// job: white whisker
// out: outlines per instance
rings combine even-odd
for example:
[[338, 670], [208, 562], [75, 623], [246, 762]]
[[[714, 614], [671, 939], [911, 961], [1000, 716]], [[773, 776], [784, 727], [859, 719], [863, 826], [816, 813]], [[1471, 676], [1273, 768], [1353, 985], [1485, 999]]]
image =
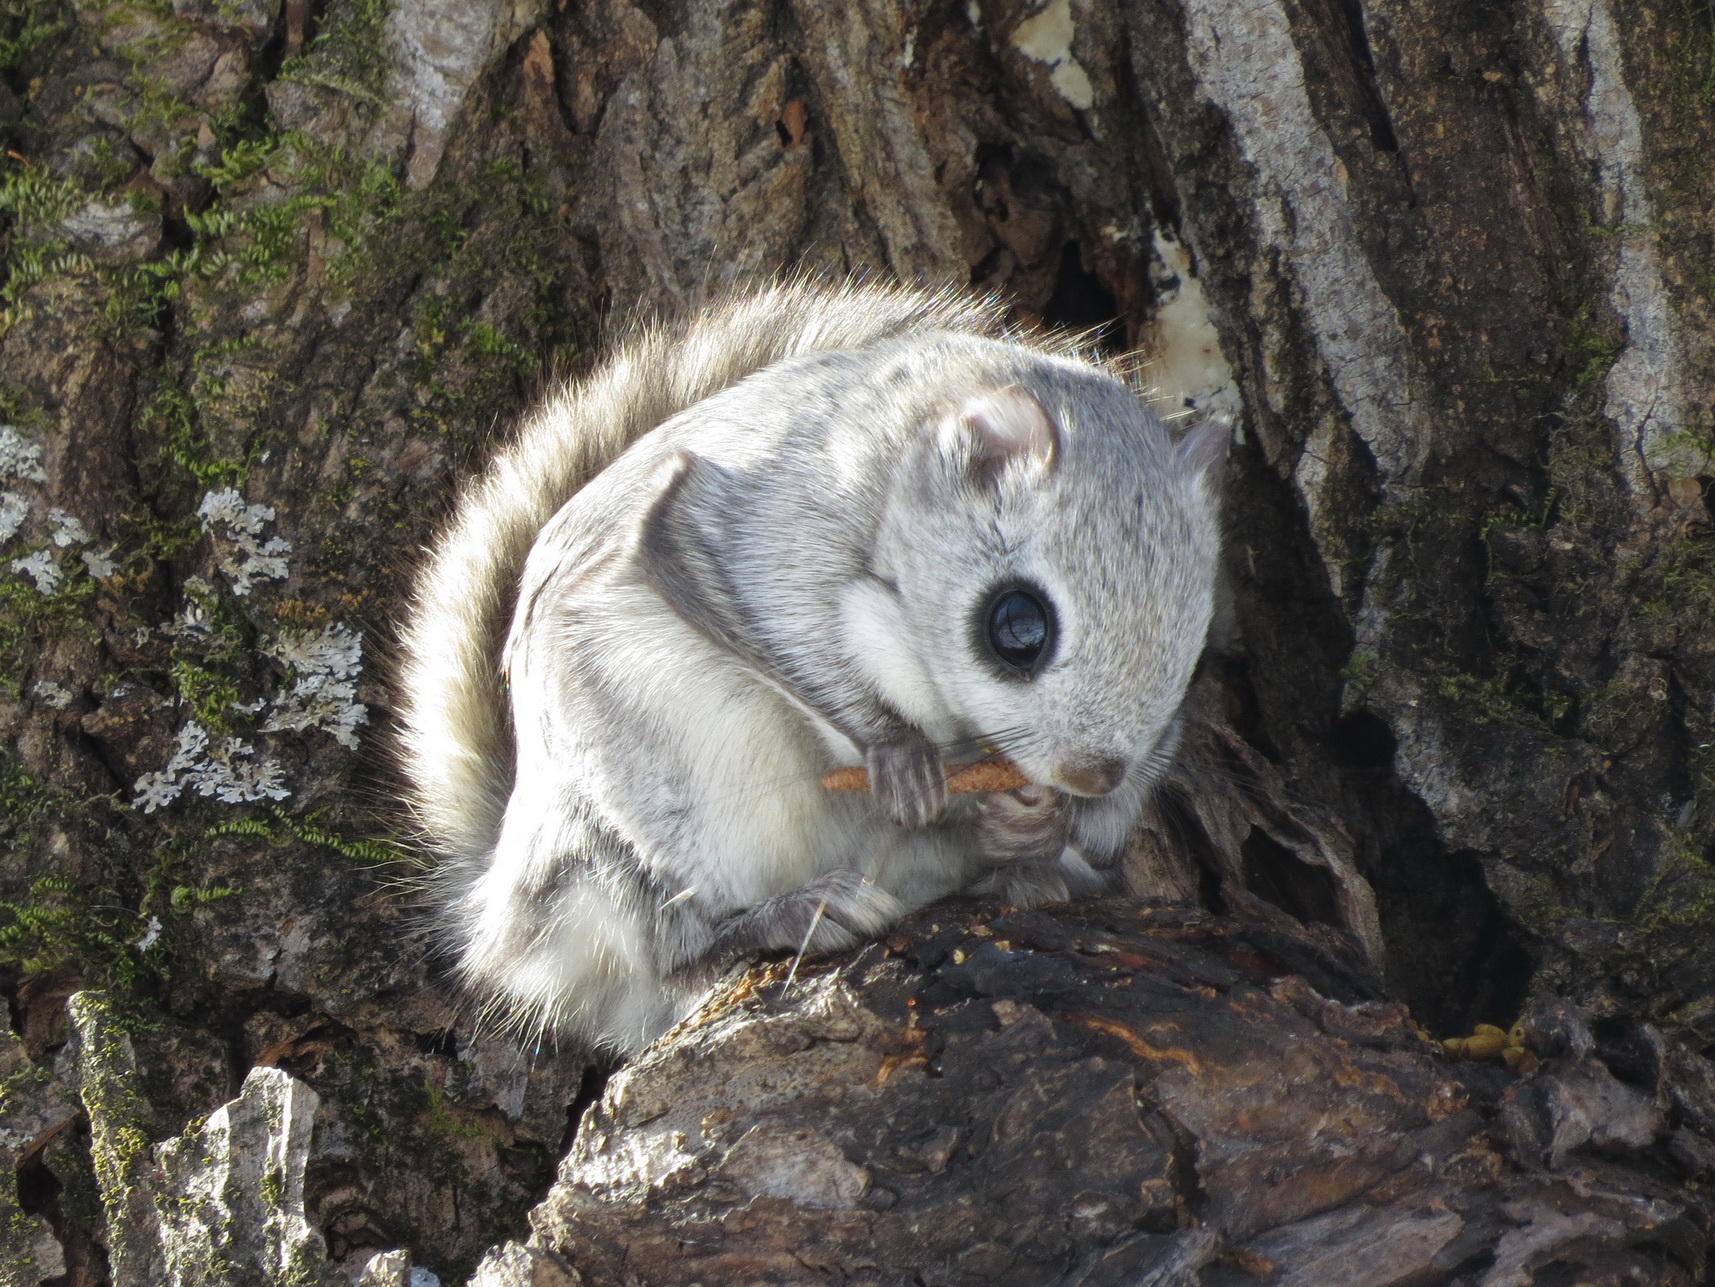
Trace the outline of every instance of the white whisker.
[[823, 917], [828, 904], [828, 898], [825, 894], [819, 902], [793, 961], [787, 977], [779, 994], [780, 1000], [784, 1001], [794, 980], [800, 964], [807, 951], [810, 942]]
[[671, 897], [659, 905], [657, 912], [662, 912], [677, 904], [688, 900], [696, 895], [697, 887], [687, 887]]

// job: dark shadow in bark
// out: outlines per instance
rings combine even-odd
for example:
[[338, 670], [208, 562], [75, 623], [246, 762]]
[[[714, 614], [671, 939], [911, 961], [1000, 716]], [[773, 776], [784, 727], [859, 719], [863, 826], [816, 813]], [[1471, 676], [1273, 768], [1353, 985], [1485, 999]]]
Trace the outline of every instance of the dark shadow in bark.
[[1054, 290], [1043, 312], [1043, 321], [1051, 326], [1062, 327], [1076, 332], [1095, 331], [1101, 349], [1117, 353], [1124, 343], [1123, 327], [1119, 323], [1116, 299], [1096, 274], [1084, 268], [1081, 249], [1076, 242], [1068, 241], [1061, 248], [1059, 269]]

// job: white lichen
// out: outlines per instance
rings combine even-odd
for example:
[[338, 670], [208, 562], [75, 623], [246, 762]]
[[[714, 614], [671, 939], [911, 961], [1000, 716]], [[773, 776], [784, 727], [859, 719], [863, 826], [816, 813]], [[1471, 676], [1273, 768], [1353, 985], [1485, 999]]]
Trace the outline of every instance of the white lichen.
[[332, 734], [339, 744], [355, 751], [358, 745], [357, 728], [368, 723], [367, 709], [356, 700], [356, 682], [361, 672], [362, 637], [341, 623], [330, 623], [318, 631], [286, 631], [262, 647], [286, 666], [291, 680], [272, 698], [272, 712], [261, 727], [264, 732], [322, 729]]
[[1150, 353], [1148, 378], [1169, 414], [1184, 410], [1223, 415], [1238, 423], [1243, 403], [1214, 324], [1206, 294], [1192, 269], [1191, 256], [1183, 244], [1158, 229], [1153, 237], [1156, 258], [1169, 279], [1161, 286], [1147, 347]]
[[60, 222], [58, 230], [74, 242], [92, 250], [135, 247], [144, 255], [158, 237], [158, 221], [153, 224], [141, 218], [128, 200], [110, 203], [99, 200], [93, 200]]
[[163, 923], [158, 916], [152, 915], [148, 919], [143, 935], [133, 942], [133, 947], [139, 951], [146, 951], [158, 941], [164, 929]]
[[131, 806], [145, 813], [151, 813], [177, 800], [183, 789], [183, 784], [178, 778], [163, 771], [143, 774], [134, 785], [135, 796]]
[[90, 537], [80, 520], [62, 508], [55, 507], [49, 509], [48, 516], [51, 537], [55, 545], [63, 548], [88, 542]]
[[1021, 22], [1013, 32], [1012, 43], [1023, 55], [1050, 66], [1050, 83], [1066, 102], [1079, 111], [1088, 111], [1094, 104], [1094, 89], [1088, 75], [1070, 51], [1075, 29], [1069, 0], [1053, 0], [1040, 12]]
[[26, 497], [14, 492], [0, 493], [0, 544], [9, 541], [18, 533], [29, 514], [30, 502]]
[[56, 710], [67, 710], [74, 700], [74, 693], [55, 681], [41, 680], [33, 685], [32, 692], [47, 705]]
[[235, 488], [206, 492], [196, 513], [204, 530], [234, 548], [222, 553], [219, 566], [230, 580], [234, 594], [248, 596], [256, 579], [283, 580], [290, 574], [285, 556], [292, 552], [292, 545], [282, 537], [263, 538], [264, 526], [275, 519], [275, 510], [269, 506], [247, 504]]
[[99, 580], [114, 576], [118, 570], [118, 565], [112, 557], [116, 547], [110, 546], [104, 551], [86, 550], [81, 552], [80, 557], [92, 577]]
[[55, 596], [63, 586], [64, 575], [50, 550], [44, 548], [24, 557], [10, 561], [10, 568], [13, 573], [28, 576], [34, 581], [37, 591], [44, 596]]
[[46, 483], [47, 477], [41, 463], [42, 447], [24, 438], [13, 425], [0, 425], [0, 479], [13, 479]]
[[191, 600], [185, 603], [174, 620], [159, 627], [160, 632], [170, 637], [189, 638], [205, 638], [212, 633], [213, 625], [208, 611], [199, 601]]
[[195, 720], [188, 722], [179, 732], [176, 753], [163, 770], [142, 775], [136, 782], [133, 807], [149, 814], [177, 799], [186, 788], [226, 803], [244, 803], [264, 799], [282, 800], [291, 794], [283, 784], [281, 767], [273, 760], [256, 760], [254, 745], [231, 736], [215, 738]]

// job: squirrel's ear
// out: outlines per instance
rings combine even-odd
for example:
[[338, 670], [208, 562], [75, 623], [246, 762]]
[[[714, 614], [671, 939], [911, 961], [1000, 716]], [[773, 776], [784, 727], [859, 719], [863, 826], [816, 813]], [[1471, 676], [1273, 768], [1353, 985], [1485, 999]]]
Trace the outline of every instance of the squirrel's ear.
[[1057, 464], [1061, 450], [1058, 430], [1042, 404], [1029, 392], [1016, 384], [969, 398], [948, 420], [944, 428], [956, 459], [961, 459], [972, 481], [991, 488], [1009, 467], [1021, 467], [1026, 474], [1041, 475], [1051, 472]]
[[1232, 433], [1232, 421], [1224, 415], [1217, 414], [1205, 419], [1182, 438], [1176, 447], [1179, 457], [1193, 473], [1200, 476], [1211, 489], [1218, 488]]

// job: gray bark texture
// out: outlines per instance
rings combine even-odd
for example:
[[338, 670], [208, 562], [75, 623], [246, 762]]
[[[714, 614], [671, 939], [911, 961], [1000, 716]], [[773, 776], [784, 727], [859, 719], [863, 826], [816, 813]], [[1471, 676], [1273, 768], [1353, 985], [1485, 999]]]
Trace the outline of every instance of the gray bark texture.
[[[851, 0], [0, 0], [0, 967], [13, 1025], [0, 1042], [0, 1278], [9, 1283], [726, 1284], [1706, 1284], [1715, 1118], [1715, 20], [1709, 0]], [[624, 325], [787, 270], [949, 283], [1000, 292], [1023, 322], [1098, 330], [1169, 410], [1230, 415], [1225, 614], [1190, 702], [1185, 753], [1131, 845], [1128, 901], [1026, 912], [973, 904], [931, 908], [857, 953], [734, 976], [707, 1010], [617, 1073], [573, 1049], [518, 1049], [472, 1028], [416, 918], [412, 837], [389, 762], [388, 652], [416, 556], [463, 478], [547, 382], [586, 368]]]

